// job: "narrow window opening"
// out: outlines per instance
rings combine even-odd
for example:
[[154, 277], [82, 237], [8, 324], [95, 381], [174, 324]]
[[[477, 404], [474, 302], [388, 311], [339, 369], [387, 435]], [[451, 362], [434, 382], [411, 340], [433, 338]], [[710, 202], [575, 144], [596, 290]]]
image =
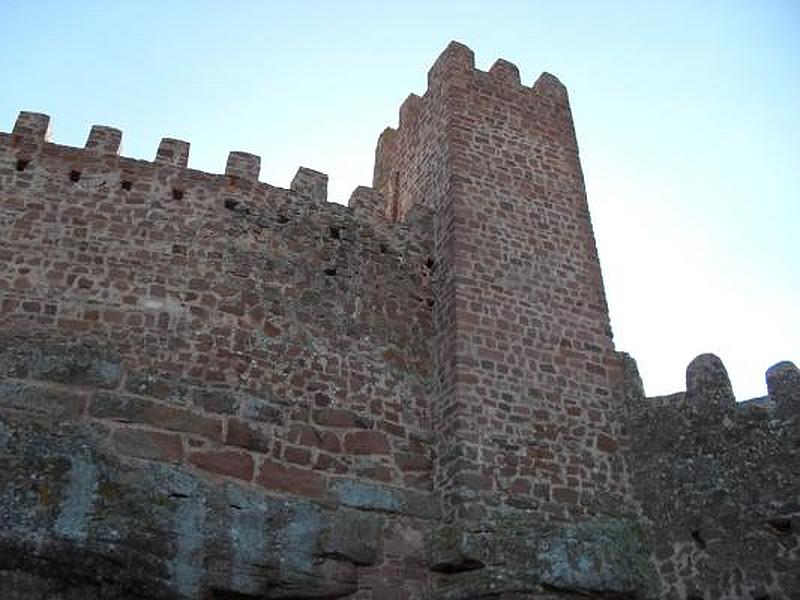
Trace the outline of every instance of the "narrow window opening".
[[18, 159], [16, 163], [16, 170], [21, 172], [25, 170], [28, 165], [30, 161], [25, 159]]

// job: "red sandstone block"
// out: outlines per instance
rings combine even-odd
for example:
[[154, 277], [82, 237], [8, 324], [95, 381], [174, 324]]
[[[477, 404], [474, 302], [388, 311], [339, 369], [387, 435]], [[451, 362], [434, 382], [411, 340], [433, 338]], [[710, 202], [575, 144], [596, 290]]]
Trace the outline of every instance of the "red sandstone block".
[[315, 470], [328, 471], [333, 471], [340, 474], [348, 473], [348, 467], [340, 461], [324, 453], [319, 453], [313, 467]]
[[226, 445], [233, 445], [263, 453], [268, 453], [272, 442], [272, 438], [265, 428], [253, 423], [237, 419], [229, 419], [226, 440]]
[[258, 484], [269, 490], [280, 491], [298, 495], [318, 498], [323, 496], [325, 492], [325, 482], [323, 477], [315, 472], [290, 466], [286, 466], [270, 461], [265, 461], [261, 468], [256, 480]]
[[329, 431], [325, 431], [320, 434], [320, 437], [318, 447], [329, 452], [337, 453], [341, 453], [341, 445], [338, 436], [334, 433]]
[[264, 324], [263, 330], [264, 334], [269, 337], [275, 337], [281, 334], [282, 330], [278, 327], [268, 322]]
[[307, 465], [310, 461], [311, 454], [309, 450], [305, 448], [300, 448], [289, 446], [284, 449], [284, 457], [286, 461], [301, 465]]
[[369, 420], [361, 417], [352, 411], [344, 409], [325, 408], [313, 411], [313, 418], [316, 423], [323, 426], [345, 428], [365, 428], [369, 426]]
[[28, 312], [36, 313], [40, 312], [41, 308], [39, 302], [27, 301], [22, 302], [22, 307], [23, 311]]
[[383, 420], [380, 426], [381, 429], [391, 435], [398, 437], [406, 437], [406, 431], [404, 427], [395, 423], [389, 422], [391, 421]]
[[344, 448], [346, 453], [361, 455], [374, 454], [389, 454], [390, 448], [388, 441], [384, 433], [375, 431], [359, 431], [347, 434], [344, 439]]
[[311, 426], [303, 424], [295, 424], [290, 427], [287, 437], [288, 442], [302, 446], [318, 448], [331, 452], [337, 453], [341, 452], [341, 447], [338, 436], [334, 432], [318, 430]]
[[531, 491], [531, 485], [530, 481], [523, 479], [515, 479], [510, 488], [510, 492], [513, 494], [526, 495]]
[[399, 351], [392, 349], [387, 349], [383, 354], [384, 360], [390, 365], [400, 370], [404, 370], [407, 367], [405, 358]]
[[308, 425], [302, 424], [295, 424], [290, 427], [286, 438], [288, 442], [304, 446], [313, 447], [317, 446], [320, 438], [316, 429]]
[[235, 315], [240, 317], [244, 315], [244, 307], [240, 305], [236, 304], [222, 304], [218, 307], [220, 311]]
[[358, 470], [357, 475], [360, 477], [376, 480], [388, 483], [391, 483], [393, 479], [393, 474], [391, 469], [382, 465], [375, 466]]
[[578, 492], [574, 489], [562, 487], [554, 487], [552, 490], [552, 497], [556, 502], [564, 504], [577, 504], [578, 500]]
[[607, 435], [600, 432], [597, 437], [597, 448], [602, 451], [612, 453], [616, 451], [618, 447], [618, 442], [614, 439]]
[[183, 453], [182, 441], [179, 435], [162, 432], [142, 430], [124, 427], [114, 431], [111, 437], [111, 441], [115, 450], [122, 454], [139, 458], [170, 462], [179, 462]]
[[218, 474], [233, 477], [247, 481], [252, 480], [254, 471], [254, 464], [252, 456], [244, 452], [228, 450], [219, 450], [217, 451], [202, 451], [194, 452], [188, 456], [189, 462], [202, 469]]

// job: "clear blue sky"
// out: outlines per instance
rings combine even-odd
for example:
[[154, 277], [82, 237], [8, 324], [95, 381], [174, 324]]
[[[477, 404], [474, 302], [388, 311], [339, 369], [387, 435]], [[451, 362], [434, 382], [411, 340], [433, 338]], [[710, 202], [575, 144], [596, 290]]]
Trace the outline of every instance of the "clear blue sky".
[[55, 143], [81, 146], [94, 122], [123, 129], [123, 155], [152, 159], [161, 136], [191, 141], [190, 167], [221, 173], [229, 149], [262, 155], [262, 181], [286, 187], [299, 164], [329, 173], [332, 200], [344, 202], [355, 185], [371, 183], [374, 143], [383, 127], [396, 124], [398, 105], [409, 92], [424, 92], [428, 66], [452, 38], [473, 48], [479, 68], [487, 69], [498, 56], [516, 63], [529, 86], [543, 69], [558, 75], [569, 88], [617, 345], [637, 357], [648, 394], [682, 390], [685, 366], [698, 352], [713, 351], [727, 364], [739, 400], [764, 394], [763, 370], [780, 359], [800, 360], [800, 3], [795, 0], [656, 2], [474, 2], [214, 1], [59, 2], [0, 0], [0, 130], [10, 131], [18, 110], [50, 113]]

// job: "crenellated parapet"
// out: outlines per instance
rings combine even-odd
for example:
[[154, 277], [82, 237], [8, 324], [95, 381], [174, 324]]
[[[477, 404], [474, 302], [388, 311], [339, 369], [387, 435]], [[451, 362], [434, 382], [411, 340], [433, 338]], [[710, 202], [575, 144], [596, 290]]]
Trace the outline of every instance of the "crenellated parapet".
[[[576, 150], [566, 89], [557, 78], [548, 73], [542, 73], [532, 86], [522, 85], [517, 65], [499, 58], [487, 72], [476, 68], [473, 50], [459, 43], [451, 42], [428, 72], [428, 87], [422, 96], [412, 93], [400, 104], [397, 128], [388, 127], [381, 135], [376, 148], [373, 187], [383, 193], [386, 199], [385, 214], [388, 219], [402, 220], [409, 207], [417, 202], [433, 208], [436, 191], [424, 187], [435, 183], [424, 176], [432, 158], [445, 151], [444, 146], [452, 146], [448, 141], [468, 134], [467, 130], [455, 123], [445, 125], [443, 115], [459, 108], [459, 90], [478, 85], [486, 90], [484, 100], [495, 94], [513, 103], [529, 121], [528, 125], [556, 135], [566, 132]], [[445, 139], [436, 139], [440, 133]]]
[[[155, 167], [173, 167], [172, 179], [182, 181], [196, 181], [213, 188], [214, 184], [231, 190], [252, 191], [254, 186], [261, 186], [262, 193], [281, 189], [259, 182], [261, 157], [247, 152], [233, 151], [228, 154], [224, 175], [214, 175], [188, 169], [190, 145], [187, 141], [165, 137], [159, 143], [152, 163], [128, 158], [120, 155], [122, 144], [122, 133], [119, 129], [103, 125], [93, 125], [83, 149], [60, 146], [52, 143], [49, 115], [22, 111], [19, 116], [11, 134], [0, 133], [0, 140], [16, 158], [15, 167], [18, 172], [26, 170], [37, 153], [50, 159], [56, 157], [68, 162], [69, 173], [80, 173], [82, 165], [91, 165], [101, 160], [104, 168], [116, 167], [120, 172], [120, 180], [125, 188], [132, 187], [134, 174], [147, 175], [148, 165]], [[310, 201], [322, 209], [327, 203], [327, 175], [305, 167], [300, 167], [287, 190], [295, 194], [298, 202]], [[360, 205], [359, 214], [377, 223], [384, 219], [386, 212], [376, 206], [383, 202], [378, 191], [360, 185], [352, 194], [350, 205]], [[365, 202], [372, 207], [364, 211]], [[117, 159], [114, 163], [109, 162], [109, 158]]]
[[696, 414], [714, 414], [721, 418], [727, 413], [737, 412], [746, 415], [753, 409], [769, 411], [780, 417], [790, 417], [798, 410], [797, 403], [800, 398], [800, 370], [790, 361], [781, 361], [768, 368], [765, 373], [765, 379], [768, 395], [764, 397], [740, 401], [736, 400], [727, 371], [721, 359], [713, 353], [703, 353], [694, 358], [686, 368], [686, 390], [664, 396], [652, 397], [645, 397], [635, 360], [626, 356], [626, 384], [631, 411], [651, 407], [665, 410], [686, 411]]

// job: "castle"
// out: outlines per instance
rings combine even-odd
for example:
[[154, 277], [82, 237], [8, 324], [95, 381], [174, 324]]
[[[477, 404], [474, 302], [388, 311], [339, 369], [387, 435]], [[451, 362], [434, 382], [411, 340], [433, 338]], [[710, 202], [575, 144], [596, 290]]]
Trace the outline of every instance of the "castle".
[[83, 149], [50, 143], [48, 116], [22, 112], [11, 133], [0, 133], [0, 595], [5, 599], [350, 598], [354, 599], [773, 598], [800, 597], [800, 375], [793, 363], [781, 362], [767, 370], [768, 397], [736, 404], [723, 364], [714, 355], [700, 355], [688, 366], [686, 392], [645, 399], [634, 361], [614, 348], [566, 89], [555, 77], [543, 73], [532, 87], [522, 86], [515, 65], [499, 59], [487, 73], [476, 69], [470, 49], [452, 42], [429, 70], [427, 91], [402, 102], [397, 129], [385, 129], [377, 144], [373, 186], [355, 189], [347, 207], [326, 202], [327, 176], [302, 167], [287, 190], [259, 182], [259, 157], [232, 151], [222, 176], [187, 169], [189, 143], [164, 138], [152, 163], [119, 156], [120, 130], [95, 125]]

